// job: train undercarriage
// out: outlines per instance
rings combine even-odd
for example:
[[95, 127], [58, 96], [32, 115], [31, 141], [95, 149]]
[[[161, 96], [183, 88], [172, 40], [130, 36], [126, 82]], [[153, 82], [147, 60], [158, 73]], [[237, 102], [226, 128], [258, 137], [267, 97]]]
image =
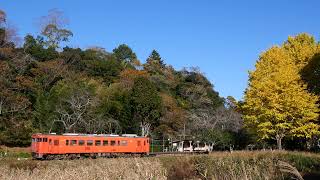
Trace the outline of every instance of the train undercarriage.
[[124, 158], [133, 157], [144, 157], [150, 155], [146, 153], [80, 153], [62, 154], [46, 154], [32, 153], [32, 158], [36, 160], [55, 160], [72, 159], [70, 160], [77, 159], [82, 159], [89, 158], [93, 159], [100, 158], [116, 158], [120, 157]]

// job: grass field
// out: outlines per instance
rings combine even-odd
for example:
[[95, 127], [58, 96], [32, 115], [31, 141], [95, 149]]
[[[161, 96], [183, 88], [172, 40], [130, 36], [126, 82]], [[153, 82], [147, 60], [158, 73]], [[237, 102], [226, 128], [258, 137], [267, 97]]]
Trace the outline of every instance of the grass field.
[[[77, 180], [86, 179], [160, 179], [202, 179], [233, 180], [250, 179], [254, 180], [259, 179], [287, 179], [294, 178], [298, 179], [302, 176], [307, 179], [313, 175], [316, 176], [320, 168], [320, 154], [300, 152], [276, 151], [238, 151], [233, 153], [227, 152], [217, 152], [206, 155], [182, 156], [170, 156], [156, 157], [136, 158], [94, 159], [72, 160], [36, 161], [28, 159], [17, 160], [16, 156], [0, 158], [0, 179], [73, 179]], [[21, 154], [21, 151], [16, 152]]]

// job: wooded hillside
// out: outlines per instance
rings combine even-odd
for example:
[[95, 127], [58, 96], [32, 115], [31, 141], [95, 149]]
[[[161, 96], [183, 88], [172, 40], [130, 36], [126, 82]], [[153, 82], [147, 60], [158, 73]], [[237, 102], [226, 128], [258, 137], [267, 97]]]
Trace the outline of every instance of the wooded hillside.
[[[7, 26], [5, 12], [1, 11], [0, 68], [1, 75], [0, 80], [0, 144], [12, 146], [26, 146], [30, 144], [30, 134], [38, 132], [46, 133], [50, 132], [107, 133], [133, 133], [156, 138], [166, 138], [177, 139], [185, 135], [189, 138], [209, 138], [203, 135], [211, 132], [213, 137], [221, 138], [212, 129], [218, 129], [228, 134], [236, 133], [241, 127], [241, 119], [231, 106], [223, 106], [227, 103], [213, 88], [213, 86], [205, 76], [196, 68], [186, 68], [178, 71], [166, 63], [157, 51], [153, 49], [145, 63], [141, 63], [131, 48], [125, 44], [120, 45], [108, 53], [103, 47], [95, 47], [84, 49], [60, 46], [74, 36], [71, 30], [66, 29], [62, 12], [55, 10], [41, 18], [41, 33], [35, 37], [31, 35], [26, 36], [21, 47], [15, 44], [15, 31]], [[228, 138], [227, 144], [221, 144], [227, 146], [232, 138]]]

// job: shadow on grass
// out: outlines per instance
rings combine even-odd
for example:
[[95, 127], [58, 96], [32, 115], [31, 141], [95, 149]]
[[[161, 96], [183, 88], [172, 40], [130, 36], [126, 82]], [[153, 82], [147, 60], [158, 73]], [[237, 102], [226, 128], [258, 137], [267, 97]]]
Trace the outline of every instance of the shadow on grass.
[[304, 180], [320, 180], [320, 172], [314, 172], [310, 173], [307, 173], [303, 175]]

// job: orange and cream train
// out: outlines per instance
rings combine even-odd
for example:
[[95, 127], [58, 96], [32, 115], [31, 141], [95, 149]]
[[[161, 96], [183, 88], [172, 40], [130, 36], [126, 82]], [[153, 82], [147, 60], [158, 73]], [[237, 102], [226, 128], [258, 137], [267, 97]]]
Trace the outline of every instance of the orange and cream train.
[[105, 157], [126, 156], [139, 155], [137, 156], [148, 155], [150, 151], [149, 138], [130, 134], [118, 135], [98, 134], [79, 134], [67, 133], [62, 135], [50, 134], [36, 134], [32, 135], [32, 146], [31, 144], [32, 154], [33, 158], [38, 159], [62, 159], [69, 158], [71, 159], [83, 157]]

